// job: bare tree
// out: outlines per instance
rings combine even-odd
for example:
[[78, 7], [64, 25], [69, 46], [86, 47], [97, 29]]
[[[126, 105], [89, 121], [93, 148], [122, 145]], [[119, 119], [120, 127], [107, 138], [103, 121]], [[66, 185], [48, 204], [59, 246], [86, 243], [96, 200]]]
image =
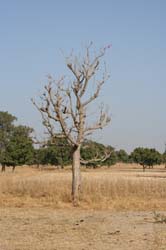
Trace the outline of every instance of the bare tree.
[[[66, 64], [73, 77], [71, 82], [69, 81], [63, 76], [60, 80], [56, 81], [50, 76], [48, 76], [48, 82], [42, 95], [40, 104], [37, 104], [33, 99], [32, 102], [41, 114], [43, 123], [53, 143], [56, 138], [61, 138], [65, 137], [71, 146], [72, 160], [72, 198], [74, 206], [78, 204], [81, 185], [81, 179], [80, 166], [81, 162], [80, 149], [82, 144], [87, 136], [91, 135], [96, 130], [101, 129], [110, 122], [110, 118], [103, 106], [100, 108], [97, 120], [90, 125], [87, 121], [88, 109], [90, 104], [97, 98], [104, 83], [108, 80], [109, 76], [106, 70], [105, 63], [103, 72], [101, 74], [100, 68], [103, 56], [105, 55], [106, 48], [100, 50], [98, 54], [91, 52], [91, 45], [86, 48], [85, 55], [82, 57], [77, 57], [72, 54], [66, 58]], [[92, 94], [88, 94], [92, 91], [92, 86], [96, 86]], [[101, 80], [97, 80], [98, 75], [100, 75]]]

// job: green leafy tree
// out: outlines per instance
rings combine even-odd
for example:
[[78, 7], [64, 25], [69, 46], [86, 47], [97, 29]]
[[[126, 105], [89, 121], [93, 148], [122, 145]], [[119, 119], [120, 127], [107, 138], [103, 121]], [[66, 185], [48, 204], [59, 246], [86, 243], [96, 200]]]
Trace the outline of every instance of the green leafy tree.
[[48, 164], [58, 166], [62, 168], [64, 168], [64, 166], [70, 163], [71, 163], [71, 149], [66, 140], [64, 139], [57, 139], [55, 143], [53, 145], [50, 143], [47, 144], [47, 146], [39, 148], [40, 149], [35, 150], [36, 159], [36, 163], [39, 164], [47, 165]]
[[126, 151], [122, 149], [116, 152], [117, 156], [117, 161], [119, 162], [128, 163], [129, 161], [129, 157]]
[[6, 163], [9, 163], [14, 166], [19, 165], [24, 165], [24, 164], [28, 165], [33, 163], [33, 159], [34, 153], [33, 143], [31, 138], [31, 134], [33, 131], [31, 128], [24, 126], [19, 125], [21, 126], [16, 126], [13, 128], [13, 132], [11, 136], [10, 140], [7, 147], [8, 162]]
[[54, 148], [46, 147], [47, 148], [41, 147], [43, 148], [36, 149], [35, 152], [35, 160], [34, 164], [35, 163], [38, 165], [42, 164], [43, 165], [49, 165], [47, 164], [54, 165], [58, 165], [58, 163], [54, 150]]
[[14, 123], [16, 121], [16, 117], [13, 116], [7, 112], [0, 112], [0, 162], [2, 166], [2, 171], [5, 171], [5, 166], [13, 166], [13, 170], [14, 170], [16, 165], [30, 164], [33, 160], [33, 145], [32, 140], [30, 136], [33, 130], [31, 128], [24, 126], [15, 126]]
[[162, 161], [165, 166], [166, 169], [166, 154], [165, 152], [162, 156]]
[[58, 167], [59, 165], [62, 168], [64, 168], [65, 165], [71, 164], [71, 148], [67, 140], [65, 139], [67, 138], [57, 138], [52, 146], [52, 144], [49, 145], [49, 148], [54, 152], [56, 159]]
[[161, 154], [157, 151], [154, 149], [144, 148], [138, 147], [140, 148], [137, 148], [132, 152], [130, 156], [133, 161], [142, 165], [143, 169], [144, 172], [147, 167], [152, 168], [153, 168], [154, 165], [161, 164], [162, 160]]
[[9, 161], [7, 152], [7, 148], [9, 144], [13, 131], [14, 127], [14, 121], [16, 121], [16, 117], [15, 117], [7, 112], [5, 112], [1, 111], [0, 114], [0, 162], [2, 166], [2, 171], [5, 171], [5, 164]]
[[165, 166], [166, 169], [166, 143], [165, 145], [165, 150], [163, 154], [162, 155], [162, 161]]

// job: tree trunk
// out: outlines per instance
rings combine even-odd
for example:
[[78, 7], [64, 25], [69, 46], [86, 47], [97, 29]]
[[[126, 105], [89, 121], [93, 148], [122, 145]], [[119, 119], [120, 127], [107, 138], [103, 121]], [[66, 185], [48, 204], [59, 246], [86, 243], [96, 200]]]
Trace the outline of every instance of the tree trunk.
[[12, 172], [14, 172], [16, 166], [14, 164], [12, 167]]
[[2, 166], [1, 171], [4, 172], [5, 172], [6, 169], [4, 164], [2, 164]]
[[79, 200], [80, 191], [81, 187], [81, 180], [80, 163], [80, 146], [78, 146], [73, 148], [72, 157], [72, 198], [73, 204], [74, 206], [78, 206]]
[[60, 168], [63, 169], [64, 169], [63, 158], [63, 156], [60, 160]]

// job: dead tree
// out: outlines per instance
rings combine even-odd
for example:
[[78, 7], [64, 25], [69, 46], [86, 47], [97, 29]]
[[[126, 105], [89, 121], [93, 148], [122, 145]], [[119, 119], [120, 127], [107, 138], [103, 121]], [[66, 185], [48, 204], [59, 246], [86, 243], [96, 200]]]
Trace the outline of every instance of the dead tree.
[[[101, 129], [110, 122], [110, 118], [103, 106], [101, 108], [95, 122], [90, 125], [87, 121], [88, 109], [92, 102], [97, 98], [104, 83], [108, 80], [109, 76], [105, 66], [101, 76], [100, 68], [103, 56], [105, 55], [106, 48], [100, 50], [98, 54], [91, 53], [91, 45], [86, 50], [85, 54], [82, 58], [74, 57], [73, 54], [66, 58], [66, 64], [72, 76], [72, 81], [67, 80], [63, 76], [59, 81], [55, 81], [51, 76], [48, 76], [48, 82], [42, 95], [40, 103], [36, 103], [33, 99], [32, 102], [41, 114], [43, 123], [53, 143], [56, 138], [66, 138], [72, 149], [72, 200], [74, 205], [78, 204], [81, 185], [81, 179], [80, 166], [81, 162], [80, 149], [82, 144], [87, 136], [91, 135], [95, 130]], [[89, 94], [92, 90], [92, 86], [95, 86], [95, 91]], [[100, 80], [97, 80], [98, 76], [100, 72]]]

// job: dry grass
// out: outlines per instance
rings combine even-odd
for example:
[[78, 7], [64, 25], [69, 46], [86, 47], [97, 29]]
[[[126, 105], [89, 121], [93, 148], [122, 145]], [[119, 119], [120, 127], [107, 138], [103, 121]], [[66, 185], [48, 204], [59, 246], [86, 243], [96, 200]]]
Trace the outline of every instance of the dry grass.
[[[83, 190], [81, 195], [80, 208], [109, 209], [118, 211], [127, 210], [164, 210], [166, 206], [166, 185], [165, 181], [166, 173], [165, 171], [160, 171], [152, 170], [142, 173], [138, 166], [128, 166], [121, 165], [108, 170], [87, 170], [82, 172]], [[55, 170], [53, 171], [49, 169], [43, 171], [37, 170], [39, 169], [24, 167], [26, 168], [17, 168], [15, 173], [13, 175], [9, 169], [6, 173], [0, 174], [0, 206], [19, 207], [38, 207], [71, 208], [71, 197], [70, 193], [71, 187], [71, 173], [68, 169], [63, 171]]]

